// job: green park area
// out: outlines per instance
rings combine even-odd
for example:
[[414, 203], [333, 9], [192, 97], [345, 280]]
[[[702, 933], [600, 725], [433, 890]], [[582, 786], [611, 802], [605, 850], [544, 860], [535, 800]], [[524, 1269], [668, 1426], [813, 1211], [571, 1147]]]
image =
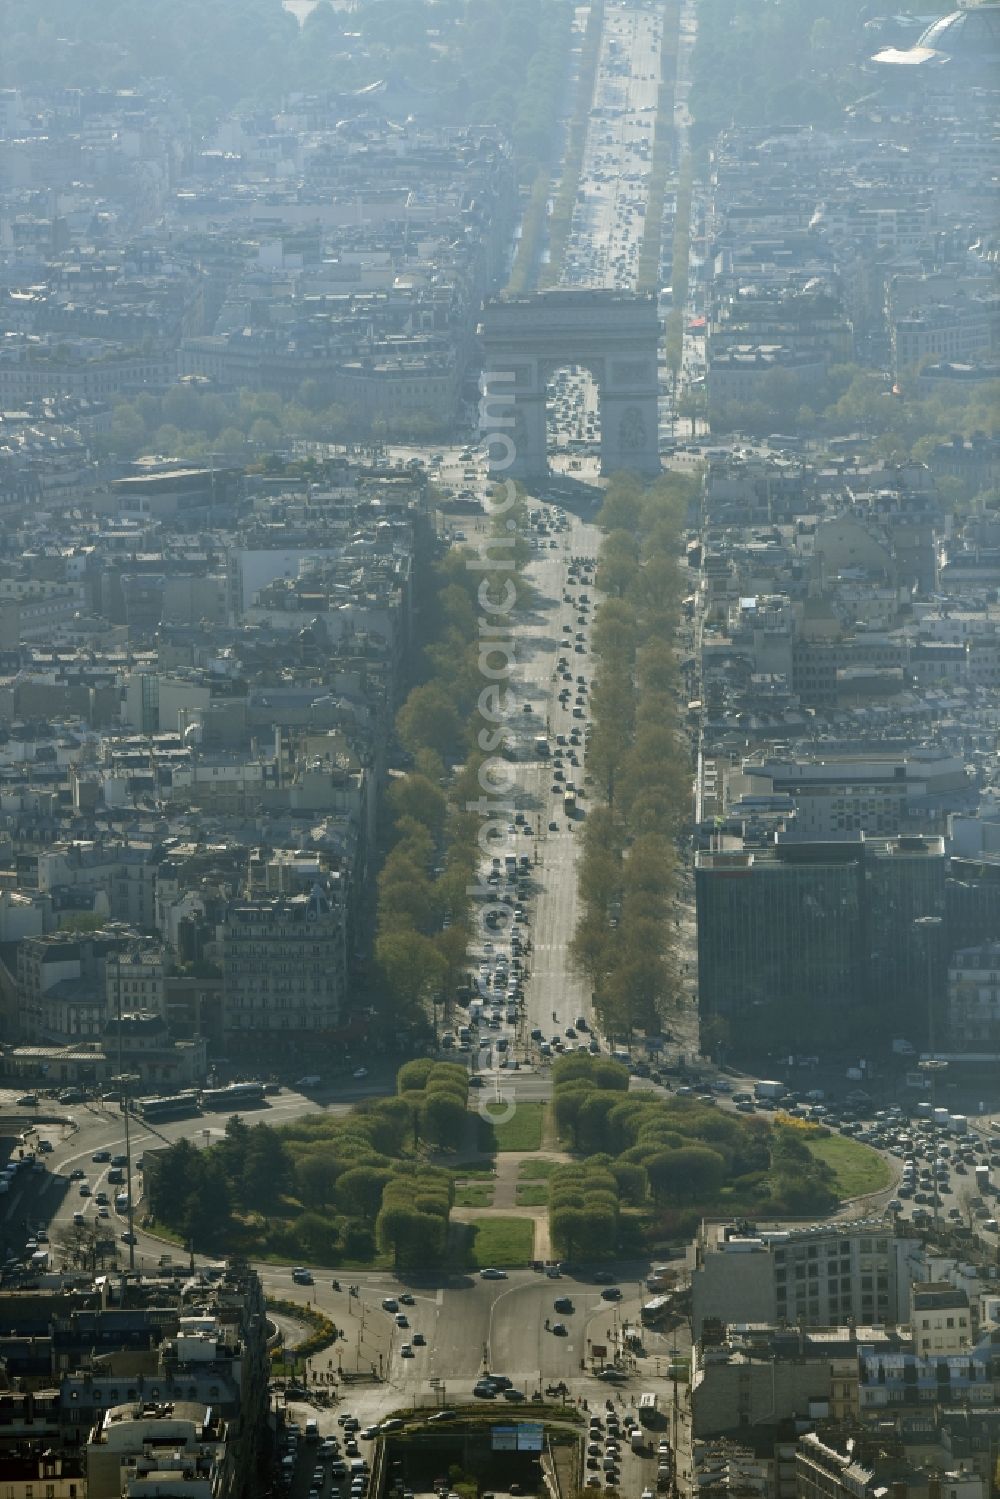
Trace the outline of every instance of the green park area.
[[[462, 1153], [470, 1138], [468, 1075], [461, 1064], [419, 1060], [400, 1067], [394, 1096], [366, 1100], [346, 1114], [312, 1113], [279, 1126], [232, 1117], [220, 1142], [202, 1150], [185, 1138], [150, 1156], [146, 1173], [146, 1221], [201, 1252], [230, 1253], [330, 1267], [379, 1266], [427, 1270], [522, 1264], [532, 1259], [535, 1220], [522, 1210], [547, 1208], [552, 1248], [560, 1257], [598, 1259], [655, 1253], [655, 1247], [691, 1233], [705, 1212], [772, 1217], [827, 1214], [844, 1198], [865, 1196], [889, 1185], [889, 1171], [877, 1153], [801, 1120], [736, 1115], [702, 1099], [629, 1092], [628, 1069], [608, 1058], [573, 1053], [554, 1064], [552, 1103], [527, 1102], [493, 1119], [473, 1116], [481, 1153], [472, 1158]], [[495, 1215], [497, 1165], [505, 1152], [530, 1152], [514, 1165], [516, 1216]], [[562, 1160], [541, 1154], [540, 1146], [554, 1128], [562, 1149]]]
[[828, 1166], [833, 1172], [835, 1189], [841, 1199], [851, 1199], [882, 1191], [890, 1185], [891, 1175], [887, 1162], [872, 1148], [845, 1137], [831, 1134], [824, 1138], [815, 1138], [807, 1140], [807, 1147], [812, 1157]]
[[493, 1187], [483, 1182], [461, 1182], [456, 1185], [454, 1203], [456, 1207], [468, 1208], [487, 1207], [492, 1204], [493, 1196]]
[[841, 1143], [815, 1126], [799, 1121], [737, 1115], [703, 1099], [630, 1092], [628, 1068], [607, 1058], [577, 1054], [561, 1058], [553, 1068], [555, 1125], [563, 1144], [575, 1158], [554, 1168], [548, 1178], [549, 1228], [554, 1251], [564, 1257], [610, 1258], [623, 1252], [649, 1253], [653, 1246], [692, 1233], [705, 1213], [769, 1217], [823, 1215], [833, 1210], [843, 1194], [838, 1168], [851, 1166], [859, 1181], [865, 1157], [824, 1157], [815, 1147]]
[[536, 1151], [541, 1147], [545, 1105], [534, 1102], [518, 1103], [508, 1116], [508, 1105], [503, 1103], [486, 1105], [486, 1112], [489, 1117], [480, 1116], [479, 1131], [479, 1148], [487, 1153], [504, 1152]]
[[[398, 1070], [396, 1095], [364, 1101], [346, 1114], [311, 1113], [279, 1127], [232, 1117], [219, 1144], [200, 1150], [186, 1138], [149, 1157], [145, 1177], [145, 1206], [148, 1217], [202, 1253], [228, 1252], [335, 1267], [374, 1265], [427, 1268], [448, 1262], [450, 1214], [456, 1198], [456, 1170], [445, 1163], [468, 1138], [468, 1074], [463, 1066], [424, 1060], [408, 1063]], [[476, 1194], [472, 1205], [484, 1205], [493, 1188], [476, 1179], [464, 1191]]]
[[507, 1218], [498, 1216], [481, 1218], [467, 1223], [455, 1225], [455, 1232], [463, 1241], [465, 1265], [470, 1268], [480, 1269], [488, 1266], [513, 1267], [527, 1264], [533, 1257], [534, 1223], [528, 1218]]
[[519, 1163], [518, 1175], [520, 1182], [547, 1180], [558, 1165], [558, 1161], [544, 1156], [531, 1159], [525, 1159]]
[[530, 1206], [542, 1206], [547, 1205], [549, 1194], [547, 1185], [542, 1182], [529, 1182], [525, 1183], [518, 1183], [516, 1189], [516, 1204], [521, 1207]]

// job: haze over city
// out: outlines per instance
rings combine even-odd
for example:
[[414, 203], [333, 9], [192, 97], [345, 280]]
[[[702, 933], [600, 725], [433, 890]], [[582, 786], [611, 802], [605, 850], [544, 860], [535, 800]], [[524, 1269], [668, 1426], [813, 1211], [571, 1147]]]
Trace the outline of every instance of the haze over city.
[[11, 1499], [728, 1499], [997, 1499], [1000, 1428], [1000, 231], [1000, 2], [880, 10], [859, 0], [65, 0], [0, 0], [0, 1494]]

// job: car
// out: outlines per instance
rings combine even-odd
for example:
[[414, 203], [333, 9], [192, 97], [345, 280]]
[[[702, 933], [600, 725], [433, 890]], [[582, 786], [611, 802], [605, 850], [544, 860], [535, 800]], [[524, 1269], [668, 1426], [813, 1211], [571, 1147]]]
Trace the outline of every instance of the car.
[[362, 1066], [353, 1070], [352, 1077], [356, 1080], [360, 1080], [368, 1077], [368, 1069]]
[[313, 1274], [305, 1267], [294, 1267], [291, 1272], [294, 1283], [302, 1285], [310, 1285], [314, 1284]]
[[526, 1399], [525, 1391], [512, 1387], [502, 1391], [502, 1395], [504, 1399], [510, 1402], [520, 1402]]
[[92, 1197], [92, 1190], [88, 1183], [84, 1181], [81, 1184], [78, 1190], [79, 1196], [84, 1197]]
[[100, 1189], [94, 1196], [95, 1202], [99, 1205], [109, 1205], [109, 1197], [106, 1191]]
[[101, 1163], [110, 1162], [111, 1158], [111, 1152], [106, 1149], [101, 1149], [96, 1151], [92, 1155], [92, 1162], [97, 1163]]
[[69, 1180], [80, 1180], [84, 1179], [86, 1174], [84, 1170], [79, 1167], [74, 1167], [69, 1173]]
[[409, 1327], [408, 1317], [402, 1311], [395, 1314], [395, 1324], [397, 1328], [405, 1329]]
[[16, 1104], [20, 1107], [36, 1107], [38, 1101], [36, 1095], [30, 1093], [17, 1097]]
[[134, 1246], [138, 1244], [138, 1239], [136, 1234], [130, 1230], [126, 1230], [120, 1235], [122, 1242], [130, 1246]]
[[373, 1440], [379, 1433], [379, 1427], [378, 1423], [368, 1425], [361, 1429], [359, 1434], [362, 1439], [367, 1440]]
[[412, 1340], [413, 1346], [426, 1346], [426, 1339], [424, 1334], [418, 1331], [413, 1334]]
[[398, 1300], [401, 1305], [411, 1307], [415, 1305], [415, 1299], [412, 1293], [404, 1292], [399, 1295]]
[[568, 1330], [565, 1324], [561, 1322], [556, 1322], [551, 1324], [551, 1331], [555, 1336], [562, 1337], [568, 1336]]
[[106, 1220], [110, 1217], [110, 1210], [106, 1205], [102, 1205], [97, 1208], [97, 1219]]
[[548, 830], [551, 832], [556, 832], [559, 830], [559, 826], [557, 822], [553, 821], [548, 824]]
[[623, 1381], [627, 1378], [626, 1374], [622, 1371], [612, 1367], [608, 1367], [599, 1371], [596, 1375], [596, 1379], [609, 1383], [618, 1383]]
[[506, 1280], [508, 1277], [506, 1271], [496, 1267], [486, 1267], [479, 1272], [481, 1280]]
[[38, 1143], [37, 1148], [40, 1153], [51, 1153], [54, 1149], [52, 1141], [48, 1139], [41, 1139]]
[[473, 1387], [473, 1397], [481, 1399], [496, 1399], [498, 1391], [492, 1383], [487, 1381], [480, 1381]]
[[393, 1313], [397, 1312], [399, 1308], [398, 1300], [394, 1297], [384, 1297], [381, 1304], [383, 1310]]
[[412, 1358], [415, 1356], [413, 1350], [412, 1344], [408, 1342], [404, 1342], [401, 1346], [400, 1351], [400, 1356], [403, 1358]]
[[574, 1310], [574, 1306], [570, 1297], [560, 1296], [554, 1302], [554, 1310], [559, 1313], [566, 1314], [571, 1314]]
[[439, 1423], [457, 1418], [455, 1409], [442, 1409], [431, 1415], [428, 1419], [430, 1423]]
[[615, 1285], [605, 1287], [601, 1294], [603, 1300], [610, 1301], [619, 1301], [622, 1297], [622, 1293], [619, 1287]]

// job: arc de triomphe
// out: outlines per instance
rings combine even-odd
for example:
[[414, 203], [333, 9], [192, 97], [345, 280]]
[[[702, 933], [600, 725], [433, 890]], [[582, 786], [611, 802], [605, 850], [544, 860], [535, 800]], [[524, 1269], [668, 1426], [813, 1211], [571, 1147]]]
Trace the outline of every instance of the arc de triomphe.
[[660, 332], [655, 297], [600, 289], [556, 289], [524, 297], [486, 302], [480, 332], [484, 352], [482, 425], [494, 477], [541, 479], [548, 473], [546, 445], [546, 382], [552, 369], [575, 365], [589, 368], [600, 390], [601, 473], [629, 470], [644, 475], [659, 475], [657, 385], [657, 349]]

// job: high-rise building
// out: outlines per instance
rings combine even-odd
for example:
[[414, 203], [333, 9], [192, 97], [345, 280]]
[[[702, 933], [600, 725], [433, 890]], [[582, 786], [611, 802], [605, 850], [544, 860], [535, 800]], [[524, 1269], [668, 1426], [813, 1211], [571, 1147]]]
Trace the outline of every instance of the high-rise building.
[[928, 1033], [928, 983], [940, 1003], [940, 942], [928, 954], [913, 924], [920, 916], [941, 916], [944, 905], [945, 854], [943, 840], [936, 837], [864, 838], [810, 844], [790, 841], [761, 849], [697, 853], [695, 871], [698, 931], [699, 1005], [704, 1049], [716, 1052], [721, 1044], [742, 1052], [773, 1048], [794, 1053], [825, 1047], [866, 1050], [890, 1032], [923, 1041]]

